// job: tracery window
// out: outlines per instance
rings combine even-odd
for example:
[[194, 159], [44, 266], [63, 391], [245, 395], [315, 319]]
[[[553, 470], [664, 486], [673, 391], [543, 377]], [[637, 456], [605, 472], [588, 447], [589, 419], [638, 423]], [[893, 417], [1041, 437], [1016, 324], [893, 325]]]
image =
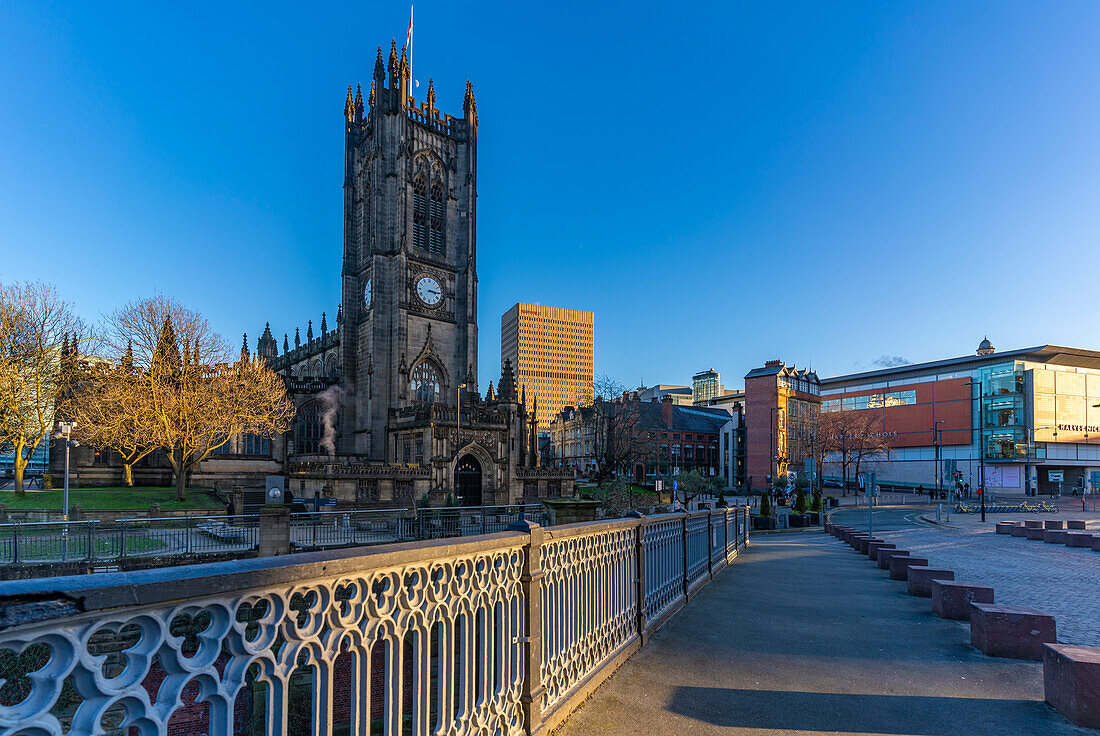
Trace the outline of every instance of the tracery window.
[[246, 433], [241, 436], [242, 446], [242, 453], [249, 455], [257, 455], [266, 456], [270, 455], [269, 439], [261, 435], [250, 433]]
[[416, 401], [428, 403], [434, 402], [440, 394], [442, 384], [439, 373], [433, 364], [429, 360], [424, 360], [415, 367], [412, 373], [412, 383], [413, 395]]
[[320, 440], [322, 435], [321, 426], [321, 414], [320, 405], [313, 403], [298, 413], [296, 432], [296, 452], [303, 454], [320, 454]]
[[427, 250], [429, 246], [427, 186], [423, 177], [418, 177], [414, 180], [413, 187], [413, 244], [417, 247]]

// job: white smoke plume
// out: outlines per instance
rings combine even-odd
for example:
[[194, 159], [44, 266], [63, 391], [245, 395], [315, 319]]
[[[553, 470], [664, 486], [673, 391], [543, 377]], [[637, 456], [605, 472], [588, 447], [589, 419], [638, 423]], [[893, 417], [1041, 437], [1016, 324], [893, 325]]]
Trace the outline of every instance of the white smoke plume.
[[320, 447], [327, 452], [331, 459], [335, 454], [336, 430], [336, 418], [345, 393], [344, 389], [338, 385], [333, 385], [318, 395], [318, 399], [321, 403], [324, 409], [321, 419], [323, 429]]

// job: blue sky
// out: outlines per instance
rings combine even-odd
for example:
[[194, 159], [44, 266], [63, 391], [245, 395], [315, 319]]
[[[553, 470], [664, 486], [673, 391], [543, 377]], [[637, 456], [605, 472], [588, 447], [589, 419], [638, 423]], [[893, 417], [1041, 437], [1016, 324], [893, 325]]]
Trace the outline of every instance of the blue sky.
[[[499, 316], [518, 300], [596, 312], [596, 370], [629, 383], [689, 382], [691, 373], [713, 366], [732, 387], [752, 368], [775, 356], [831, 375], [869, 368], [886, 359], [928, 360], [970, 353], [985, 333], [1002, 349], [1048, 343], [1100, 348], [1096, 309], [1100, 254], [1100, 3], [841, 2], [837, 3], [417, 3], [414, 73], [424, 86], [434, 76], [440, 108], [460, 115], [465, 80], [475, 83], [480, 121], [478, 230], [482, 384], [499, 371]], [[409, 6], [399, 3], [9, 3], [0, 15], [0, 280], [51, 280], [92, 320], [126, 301], [161, 291], [201, 310], [234, 342], [247, 330], [252, 346], [267, 320], [279, 336], [337, 309], [342, 242], [342, 110], [347, 85], [370, 80], [376, 46], [404, 36]]]

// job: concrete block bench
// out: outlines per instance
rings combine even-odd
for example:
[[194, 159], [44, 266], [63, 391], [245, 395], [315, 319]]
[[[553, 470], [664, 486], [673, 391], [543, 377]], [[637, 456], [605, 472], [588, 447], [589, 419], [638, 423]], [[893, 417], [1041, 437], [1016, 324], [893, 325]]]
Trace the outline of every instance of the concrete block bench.
[[1064, 520], [1048, 520], [1050, 519], [1044, 521], [1044, 528], [1047, 529], [1056, 530], [1065, 529], [1066, 525]]
[[976, 602], [993, 604], [994, 599], [994, 590], [990, 587], [974, 583], [949, 580], [936, 579], [931, 581], [932, 610], [938, 617], [956, 620], [970, 620], [970, 603]]
[[1091, 548], [1096, 551], [1100, 551], [1100, 534], [1093, 536], [1091, 542]]
[[1046, 529], [1044, 532], [1043, 542], [1055, 544], [1065, 544], [1066, 542], [1067, 531], [1060, 529]]
[[1086, 531], [1067, 531], [1064, 542], [1068, 547], [1080, 547], [1087, 548], [1091, 547], [1092, 541], [1096, 534]]
[[879, 549], [896, 549], [896, 544], [879, 541], [869, 542], [867, 546], [866, 555], [872, 560], [877, 562], [877, 554]]
[[1043, 520], [1024, 520], [1024, 526], [1028, 528], [1044, 528], [1043, 524]]
[[878, 553], [878, 565], [879, 569], [888, 570], [890, 569], [890, 559], [896, 556], [910, 556], [909, 552], [904, 550], [890, 549], [880, 549]]
[[1036, 540], [1043, 541], [1045, 538], [1045, 534], [1047, 530], [1041, 527], [1028, 527], [1025, 531], [1025, 535], [1028, 540]]
[[1044, 699], [1075, 725], [1100, 730], [1100, 648], [1075, 646], [1047, 642], [1043, 647]]
[[1014, 527], [1010, 530], [1011, 536], [1016, 537], [1026, 537], [1027, 530], [1029, 529], [1021, 524]]
[[889, 569], [889, 577], [893, 580], [906, 581], [908, 576], [908, 568], [913, 565], [927, 566], [928, 559], [910, 556], [895, 556], [890, 558]]
[[1087, 529], [1087, 520], [1076, 520], [1066, 520], [1065, 523], [1067, 529], [1072, 530], [1083, 530]]
[[933, 580], [954, 580], [954, 571], [945, 569], [914, 565], [908, 568], [907, 591], [909, 595], [921, 597], [931, 597], [931, 584]]
[[857, 548], [861, 540], [868, 539], [870, 538], [870, 535], [864, 532], [856, 532], [858, 533], [851, 534], [849, 538], [849, 543], [853, 548]]
[[1019, 522], [1003, 521], [996, 523], [995, 530], [997, 534], [1011, 534], [1013, 528], [1020, 526]]
[[1053, 616], [1029, 607], [996, 605], [991, 603], [971, 602], [970, 607], [971, 631], [971, 644], [985, 654], [990, 656], [1043, 661], [1043, 643], [1056, 643], [1056, 624]]

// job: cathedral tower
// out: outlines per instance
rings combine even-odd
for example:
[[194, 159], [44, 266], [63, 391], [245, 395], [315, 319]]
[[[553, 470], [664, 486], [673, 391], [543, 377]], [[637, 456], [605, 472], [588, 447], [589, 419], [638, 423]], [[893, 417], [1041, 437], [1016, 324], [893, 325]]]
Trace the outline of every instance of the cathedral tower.
[[345, 107], [344, 255], [342, 277], [341, 361], [345, 395], [339, 452], [364, 455], [375, 461], [393, 461], [395, 452], [386, 441], [391, 409], [399, 411], [418, 402], [454, 403], [458, 385], [465, 383], [472, 392], [477, 387], [476, 164], [477, 118], [472, 86], [467, 82], [462, 118], [440, 112], [436, 107], [434, 84], [429, 80], [425, 101], [418, 105], [412, 96], [409, 64], [403, 49], [399, 57], [394, 43], [386, 65], [380, 47], [368, 98], [349, 87]]

